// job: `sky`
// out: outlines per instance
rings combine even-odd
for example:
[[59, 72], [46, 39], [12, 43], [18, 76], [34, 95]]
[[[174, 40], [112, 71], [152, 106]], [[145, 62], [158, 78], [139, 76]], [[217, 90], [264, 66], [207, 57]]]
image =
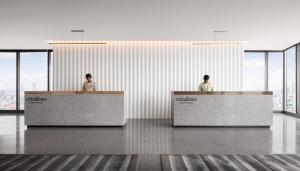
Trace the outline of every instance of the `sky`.
[[[20, 53], [20, 91], [21, 109], [23, 108], [24, 90], [28, 91], [31, 90], [47, 90], [47, 60], [47, 52], [33, 52], [27, 53]], [[16, 93], [16, 53], [0, 53], [0, 92], [4, 90], [5, 93], [4, 96], [5, 99], [14, 97], [15, 99]], [[15, 105], [15, 100], [5, 100], [11, 106]]]

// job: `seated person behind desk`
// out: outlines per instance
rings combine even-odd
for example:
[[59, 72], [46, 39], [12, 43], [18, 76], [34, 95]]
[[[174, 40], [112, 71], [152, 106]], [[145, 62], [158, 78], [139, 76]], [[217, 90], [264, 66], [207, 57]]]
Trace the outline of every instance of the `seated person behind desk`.
[[87, 73], [85, 77], [86, 77], [86, 80], [83, 84], [82, 91], [96, 91], [96, 85], [94, 81], [92, 81], [92, 77], [91, 74]]
[[202, 82], [199, 86], [199, 91], [204, 92], [208, 92], [213, 91], [213, 87], [209, 82], [209, 75], [204, 75], [204, 82]]

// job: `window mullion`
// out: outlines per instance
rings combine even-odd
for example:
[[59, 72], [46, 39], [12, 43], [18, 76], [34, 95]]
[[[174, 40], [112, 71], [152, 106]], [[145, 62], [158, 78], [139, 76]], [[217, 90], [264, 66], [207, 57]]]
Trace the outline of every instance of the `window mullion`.
[[16, 59], [17, 57], [16, 62], [16, 110], [19, 111], [20, 107], [20, 51], [17, 51], [16, 54]]

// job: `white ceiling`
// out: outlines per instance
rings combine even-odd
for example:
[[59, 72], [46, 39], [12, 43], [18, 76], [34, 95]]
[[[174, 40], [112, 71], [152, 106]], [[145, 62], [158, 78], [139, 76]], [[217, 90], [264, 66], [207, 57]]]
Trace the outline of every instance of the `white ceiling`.
[[214, 30], [228, 30], [225, 40], [249, 41], [245, 49], [252, 50], [281, 50], [296, 43], [300, 42], [300, 0], [21, 0], [0, 0], [0, 49], [27, 49], [50, 48], [46, 40], [76, 40], [81, 39], [80, 33], [70, 33], [70, 29], [86, 29], [85, 40], [194, 40], [201, 41], [214, 40]]

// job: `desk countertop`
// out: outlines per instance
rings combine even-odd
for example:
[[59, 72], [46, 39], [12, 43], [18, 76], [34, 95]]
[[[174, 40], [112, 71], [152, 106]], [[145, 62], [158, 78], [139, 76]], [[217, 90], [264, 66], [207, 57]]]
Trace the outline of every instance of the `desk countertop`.
[[274, 93], [271, 91], [217, 91], [209, 92], [193, 91], [173, 91], [172, 93], [175, 95], [271, 95]]
[[41, 95], [45, 94], [46, 96], [47, 94], [54, 95], [63, 95], [80, 94], [114, 94], [123, 95], [124, 93], [124, 91], [25, 91], [25, 94], [29, 95], [33, 94], [31, 95], [39, 95], [37, 94]]

